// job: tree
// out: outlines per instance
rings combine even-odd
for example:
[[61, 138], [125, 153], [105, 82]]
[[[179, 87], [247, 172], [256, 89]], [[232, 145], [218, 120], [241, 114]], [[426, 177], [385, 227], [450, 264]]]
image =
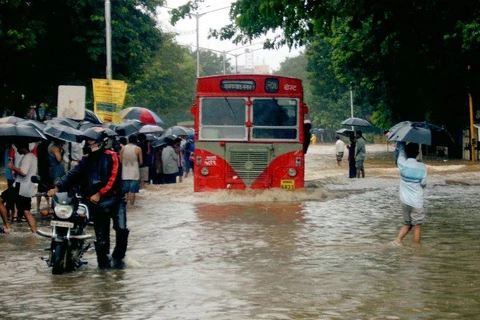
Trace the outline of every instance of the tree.
[[[200, 52], [200, 76], [220, 75], [224, 73], [223, 67], [224, 61], [223, 55], [218, 54], [210, 50], [206, 49], [202, 49]], [[230, 71], [231, 65], [228, 60], [225, 61], [226, 71]], [[196, 51], [192, 51], [192, 58], [196, 59]]]
[[[468, 87], [474, 96], [480, 94], [479, 62], [480, 48], [478, 29], [480, 18], [480, 7], [477, 0], [464, 0], [461, 5], [450, 1], [386, 1], [366, 0], [346, 1], [326, 0], [322, 1], [264, 0], [255, 1], [239, 0], [233, 4], [230, 14], [234, 23], [221, 29], [217, 35], [237, 41], [248, 41], [280, 28], [284, 33], [271, 39], [269, 43], [273, 47], [281, 45], [296, 46], [306, 44], [312, 48], [307, 52], [312, 55], [312, 65], [319, 63], [315, 59], [322, 55], [326, 47], [315, 45], [315, 41], [325, 41], [330, 47], [330, 61], [321, 64], [340, 86], [329, 95], [333, 98], [348, 91], [350, 83], [354, 83], [358, 106], [373, 108], [372, 119], [377, 125], [386, 129], [391, 124], [401, 120], [427, 120], [447, 125], [456, 134], [467, 122], [466, 92]], [[466, 68], [471, 65], [471, 76], [467, 77]], [[324, 71], [317, 68], [317, 75]]]
[[196, 62], [192, 57], [192, 53], [187, 49], [173, 42], [173, 35], [168, 35], [162, 42], [162, 48], [156, 52], [155, 58], [150, 62], [143, 75], [130, 85], [129, 95], [127, 97], [126, 105], [134, 105], [148, 108], [158, 113], [161, 117], [167, 127], [173, 126], [180, 121], [193, 119], [189, 112], [194, 101], [196, 84]]
[[[91, 78], [105, 78], [105, 32], [104, 3], [100, 1], [78, 0], [43, 0], [29, 1], [16, 0], [0, 2], [0, 78], [0, 111], [7, 109], [21, 115], [29, 105], [38, 105], [43, 102], [56, 106], [58, 85], [84, 85], [91, 89]], [[161, 44], [160, 32], [156, 28], [153, 16], [156, 5], [162, 4], [163, 0], [117, 0], [112, 6], [112, 61], [114, 78], [122, 80], [136, 79], [142, 72], [141, 66], [149, 60]]]

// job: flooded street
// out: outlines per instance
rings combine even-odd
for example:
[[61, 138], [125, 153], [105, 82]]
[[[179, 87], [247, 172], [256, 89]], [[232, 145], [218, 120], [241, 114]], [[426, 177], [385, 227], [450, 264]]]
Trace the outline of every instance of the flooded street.
[[[98, 271], [94, 249], [87, 252], [84, 259], [90, 263], [78, 271], [54, 277], [41, 258], [49, 240], [29, 233], [27, 223], [15, 223], [12, 234], [0, 236], [0, 319], [477, 319], [480, 308], [480, 212], [479, 207], [480, 165], [464, 161], [425, 159], [429, 172], [426, 199], [427, 216], [420, 246], [413, 245], [411, 235], [407, 235], [402, 246], [392, 244], [401, 226], [401, 216], [398, 195], [398, 171], [393, 164], [393, 152], [384, 145], [367, 145], [366, 179], [348, 179], [348, 166], [345, 160], [341, 168], [336, 165], [333, 145], [315, 145], [307, 153], [306, 189], [294, 191], [271, 190], [252, 192], [193, 193], [192, 176], [188, 177], [182, 184], [149, 186], [138, 195], [136, 205], [128, 210], [128, 224], [131, 231], [127, 256], [127, 269], [123, 271]], [[40, 228], [46, 229], [50, 220], [35, 214]]]

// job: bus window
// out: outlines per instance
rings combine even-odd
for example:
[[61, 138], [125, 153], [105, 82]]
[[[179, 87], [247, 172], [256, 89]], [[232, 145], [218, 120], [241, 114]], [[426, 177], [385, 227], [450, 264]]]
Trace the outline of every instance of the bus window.
[[200, 108], [200, 138], [208, 140], [245, 140], [247, 137], [247, 133], [245, 125], [246, 119], [246, 100], [243, 98], [231, 98], [223, 97], [221, 98], [202, 98]]
[[253, 126], [252, 137], [254, 139], [282, 139], [293, 140], [298, 138], [298, 103], [296, 99], [281, 98], [277, 99], [271, 98], [269, 99], [257, 99], [253, 100], [252, 118], [254, 127]]

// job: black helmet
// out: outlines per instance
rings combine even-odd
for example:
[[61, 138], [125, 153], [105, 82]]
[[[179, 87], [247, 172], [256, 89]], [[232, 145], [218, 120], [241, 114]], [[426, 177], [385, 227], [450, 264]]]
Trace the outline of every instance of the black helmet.
[[[86, 154], [90, 153], [95, 152], [104, 148], [107, 142], [108, 138], [108, 136], [104, 129], [105, 128], [97, 127], [94, 127], [87, 129], [83, 134], [87, 142], [84, 147], [84, 153]], [[88, 144], [88, 140], [93, 140], [96, 141], [92, 144]]]

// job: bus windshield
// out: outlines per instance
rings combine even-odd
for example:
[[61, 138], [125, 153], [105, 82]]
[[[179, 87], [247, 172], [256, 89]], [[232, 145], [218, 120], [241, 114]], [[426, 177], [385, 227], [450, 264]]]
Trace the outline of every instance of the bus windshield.
[[247, 138], [247, 134], [245, 125], [246, 119], [246, 102], [244, 98], [230, 98], [225, 97], [221, 98], [201, 98], [201, 112], [200, 116], [201, 130], [201, 138], [206, 139], [227, 139], [243, 140]]
[[298, 139], [298, 120], [299, 114], [298, 105], [298, 100], [291, 98], [251, 98], [252, 102], [251, 116], [248, 115], [247, 101], [248, 97], [230, 97], [214, 98], [206, 97], [201, 99], [200, 126], [200, 136], [202, 139], [247, 140], [248, 138], [246, 122], [252, 118], [253, 127], [251, 135], [251, 140], [294, 140]]
[[296, 99], [282, 98], [277, 99], [273, 98], [266, 99], [262, 98], [260, 99], [253, 99], [253, 105], [252, 114], [253, 124], [252, 139], [270, 139], [295, 140], [298, 136], [298, 102]]

